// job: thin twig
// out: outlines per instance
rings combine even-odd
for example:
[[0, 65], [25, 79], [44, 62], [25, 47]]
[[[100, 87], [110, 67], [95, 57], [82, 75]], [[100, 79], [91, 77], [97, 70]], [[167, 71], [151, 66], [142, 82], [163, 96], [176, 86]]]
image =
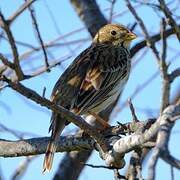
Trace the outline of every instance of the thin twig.
[[170, 172], [171, 176], [171, 180], [172, 180], [176, 179], [174, 177], [174, 169], [172, 165], [170, 165], [170, 170], [171, 174]]
[[114, 179], [117, 180], [122, 180], [125, 179], [123, 180], [127, 179], [123, 176], [121, 176], [118, 170], [119, 169], [114, 169]]
[[169, 74], [169, 79], [171, 83], [177, 78], [175, 77], [179, 77], [180, 75], [180, 67], [176, 69]]
[[162, 50], [161, 57], [160, 61], [159, 66], [160, 71], [162, 80], [162, 93], [161, 102], [160, 113], [162, 113], [165, 108], [169, 105], [170, 91], [170, 83], [169, 76], [167, 70], [168, 72], [168, 67], [166, 63], [167, 46], [167, 42], [165, 37], [164, 34], [166, 27], [166, 23], [164, 19], [162, 19], [161, 26], [161, 31], [160, 35], [161, 33], [162, 43]]
[[30, 163], [34, 158], [35, 157], [30, 156], [28, 157], [23, 161], [22, 161], [18, 167], [16, 169], [11, 178], [13, 180], [21, 179], [24, 174], [26, 171]]
[[129, 0], [126, 0], [126, 4], [130, 11], [133, 15], [139, 25], [140, 26], [145, 37], [147, 46], [149, 46], [152, 50], [153, 51], [155, 56], [157, 57], [155, 58], [159, 61], [160, 60], [158, 51], [157, 50], [155, 47], [155, 46], [151, 39], [144, 23], [135, 10], [131, 4]]
[[[147, 46], [147, 40], [145, 40], [147, 39], [143, 40], [138, 43], [131, 48], [131, 57], [132, 57], [143, 48]], [[158, 42], [161, 38], [160, 33], [158, 33], [152, 36], [150, 36], [150, 40], [153, 44], [154, 43]], [[174, 32], [172, 28], [169, 29], [164, 32], [164, 34], [166, 38], [171, 35], [175, 33]], [[180, 27], [180, 25], [177, 26]]]
[[133, 119], [133, 121], [138, 122], [139, 122], [139, 121], [136, 115], [134, 107], [132, 103], [131, 98], [128, 99], [129, 108], [130, 108]]
[[45, 64], [46, 67], [48, 72], [51, 70], [48, 68], [49, 66], [47, 53], [45, 48], [44, 43], [41, 36], [37, 22], [35, 16], [35, 12], [32, 6], [29, 6], [28, 9], [29, 9], [32, 20], [33, 25], [36, 33], [37, 34], [37, 38], [40, 44], [43, 51], [44, 56]]
[[112, 0], [111, 3], [110, 11], [109, 15], [109, 19], [108, 22], [111, 23], [112, 21], [113, 16], [113, 12], [116, 1], [117, 0]]
[[[62, 36], [63, 37], [59, 27], [55, 19], [53, 12], [50, 8], [46, 0], [43, 1], [47, 10], [47, 11], [49, 14], [53, 24], [54, 24], [55, 29], [58, 35]], [[75, 52], [74, 51], [71, 47], [71, 43], [69, 43], [67, 42], [65, 37], [61, 40], [63, 40], [65, 46], [65, 43], [67, 48], [73, 57], [74, 55], [75, 57]]]
[[15, 67], [14, 64], [9, 61], [1, 52], [0, 54], [0, 58], [3, 64], [13, 69], [14, 71]]
[[20, 15], [33, 3], [37, 0], [27, 0], [24, 4], [20, 6], [18, 10], [16, 10], [16, 12], [9, 17], [8, 20], [8, 21], [10, 24]]
[[24, 75], [21, 68], [19, 61], [19, 56], [17, 48], [15, 42], [14, 38], [11, 31], [8, 23], [5, 19], [1, 11], [0, 10], [0, 15], [2, 26], [7, 35], [7, 36], [9, 40], [9, 44], [10, 44], [14, 59], [14, 70], [15, 70], [18, 77], [18, 80], [20, 80], [24, 79]]
[[45, 86], [43, 89], [42, 97], [45, 98], [46, 88]]
[[168, 21], [169, 25], [171, 25], [174, 30], [174, 32], [175, 32], [178, 39], [180, 42], [180, 29], [176, 23], [176, 22], [173, 18], [172, 13], [166, 5], [165, 1], [163, 0], [159, 0], [161, 10], [163, 11]]
[[160, 158], [164, 160], [165, 162], [169, 164], [173, 167], [179, 169], [180, 169], [180, 160], [174, 157], [170, 154], [168, 150], [164, 150], [166, 151], [162, 151], [161, 154]]
[[95, 165], [86, 163], [82, 165], [84, 165], [92, 168], [102, 168], [106, 169], [113, 170], [116, 168], [112, 167], [101, 165]]
[[[35, 49], [37, 48], [32, 45], [28, 43], [17, 40], [15, 40], [15, 43], [18, 45], [28, 48], [35, 50], [37, 50]], [[8, 38], [6, 37], [2, 34], [0, 34], [0, 38], [4, 39], [4, 40], [8, 41]]]

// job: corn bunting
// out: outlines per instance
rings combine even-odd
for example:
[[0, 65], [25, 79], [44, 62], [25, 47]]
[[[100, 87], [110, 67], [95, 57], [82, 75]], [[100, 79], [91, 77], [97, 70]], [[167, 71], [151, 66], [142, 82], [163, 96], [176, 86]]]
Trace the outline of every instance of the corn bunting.
[[[103, 27], [99, 30], [95, 36], [91, 45], [79, 55], [65, 71], [61, 76], [57, 82], [53, 90], [51, 100], [55, 103], [62, 106], [78, 115], [98, 114], [98, 113], [107, 108], [110, 104], [114, 102], [123, 89], [128, 79], [130, 71], [130, 66], [131, 64], [130, 59], [129, 46], [131, 41], [137, 36], [125, 27], [121, 25], [113, 24], [108, 24]], [[47, 147], [43, 167], [43, 172], [52, 168], [53, 157], [56, 150], [56, 142], [60, 135], [62, 131], [69, 122], [61, 117], [61, 115], [56, 113], [52, 113], [50, 129], [51, 133], [51, 139]]]

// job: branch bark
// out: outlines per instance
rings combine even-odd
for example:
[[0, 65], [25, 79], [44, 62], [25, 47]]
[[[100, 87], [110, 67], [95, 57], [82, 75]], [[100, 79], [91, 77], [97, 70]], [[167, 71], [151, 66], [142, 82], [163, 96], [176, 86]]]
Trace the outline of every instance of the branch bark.
[[81, 18], [82, 22], [84, 22], [86, 27], [90, 33], [92, 37], [94, 37], [96, 33], [100, 28], [108, 23], [104, 16], [101, 12], [95, 0], [71, 0], [71, 2], [80, 18]]
[[[41, 138], [37, 138], [27, 139], [15, 141], [10, 141], [1, 139], [0, 142], [0, 157], [14, 157], [23, 156], [36, 155], [45, 153], [46, 149], [50, 139], [49, 137], [43, 137]], [[95, 142], [90, 138], [86, 138], [71, 136], [67, 136], [69, 137], [62, 137], [58, 140], [57, 144], [58, 144], [57, 148], [57, 152], [63, 152], [86, 149], [92, 149]]]
[[172, 13], [167, 6], [164, 0], [159, 0], [161, 10], [163, 11], [169, 23], [172, 27], [174, 31], [175, 32], [178, 39], [180, 42], [180, 29], [177, 24], [175, 20], [173, 19], [172, 14]]
[[[147, 40], [143, 40], [141, 41], [132, 47], [130, 53], [131, 51], [131, 57], [132, 57], [143, 48], [147, 46], [146, 41]], [[150, 36], [150, 40], [153, 44], [154, 43], [158, 42], [161, 38], [161, 37], [160, 33], [158, 33], [152, 36]], [[164, 37], [167, 38], [171, 35], [175, 34], [174, 33], [173, 29], [171, 28], [164, 31]], [[177, 26], [180, 27], [180, 25]]]
[[[163, 112], [157, 120], [150, 126], [148, 125], [149, 121], [145, 121], [128, 123], [125, 126], [129, 128], [129, 129], [124, 128], [124, 131], [135, 132], [128, 136], [122, 137], [116, 136], [121, 134], [123, 130], [122, 131], [122, 126], [110, 128], [103, 133], [103, 137], [106, 135], [108, 142], [112, 147], [107, 154], [103, 157], [107, 165], [107, 166], [117, 168], [114, 164], [114, 161], [120, 160], [118, 158], [123, 156], [130, 151], [134, 150], [141, 147], [145, 147], [147, 142], [149, 141], [158, 133], [159, 136], [156, 147], [160, 148], [161, 146], [164, 151], [164, 146], [167, 146], [167, 141], [164, 140], [168, 137], [161, 134], [164, 133], [168, 134], [162, 129], [166, 126], [167, 130], [170, 131], [175, 121], [174, 120], [175, 117], [179, 117], [180, 113], [180, 105], [169, 105]], [[25, 156], [39, 154], [41, 154], [45, 152], [47, 145], [49, 141], [49, 138], [46, 137], [42, 138], [36, 138], [24, 140], [14, 141], [0, 140], [0, 156], [6, 157]], [[94, 147], [98, 148], [98, 143], [97, 146], [95, 140], [89, 137], [77, 136], [70, 136], [66, 137], [61, 137], [58, 142], [57, 152], [92, 149]], [[175, 167], [180, 169], [179, 165], [179, 160], [175, 160], [177, 161], [172, 164], [176, 163]], [[139, 132], [143, 125], [146, 130], [144, 132]], [[162, 136], [163, 139], [159, 137]]]
[[17, 75], [18, 79], [19, 80], [20, 80], [24, 79], [24, 75], [19, 62], [19, 56], [17, 48], [15, 42], [13, 35], [10, 29], [10, 27], [8, 21], [6, 21], [2, 13], [1, 12], [0, 10], [0, 16], [1, 26], [4, 30], [7, 35], [11, 49], [13, 55], [14, 65], [14, 69]]

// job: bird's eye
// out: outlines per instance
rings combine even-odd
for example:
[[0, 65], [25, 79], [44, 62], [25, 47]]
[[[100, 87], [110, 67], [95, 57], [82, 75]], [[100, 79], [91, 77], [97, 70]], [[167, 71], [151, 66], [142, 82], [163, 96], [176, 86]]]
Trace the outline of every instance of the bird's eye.
[[112, 30], [111, 33], [111, 35], [115, 36], [117, 33], [116, 31]]

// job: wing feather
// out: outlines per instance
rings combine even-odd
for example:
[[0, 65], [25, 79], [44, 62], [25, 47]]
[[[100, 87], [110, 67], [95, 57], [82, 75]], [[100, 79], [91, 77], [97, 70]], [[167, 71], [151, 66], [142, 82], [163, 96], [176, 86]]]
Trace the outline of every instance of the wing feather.
[[[104, 55], [104, 51], [99, 51], [98, 58], [100, 59], [96, 59], [95, 63], [91, 66], [86, 75], [83, 81], [79, 90], [78, 96], [76, 98], [73, 109], [74, 108], [80, 110], [81, 110], [82, 114], [100, 104], [112, 95], [110, 93], [115, 87], [119, 82], [122, 79], [127, 75], [128, 55], [125, 49], [121, 49], [120, 48], [121, 52], [113, 52], [115, 51], [119, 51], [119, 49], [109, 48], [108, 46], [108, 53]], [[106, 51], [107, 53], [107, 49], [103, 49]], [[105, 61], [103, 62], [100, 61]]]

